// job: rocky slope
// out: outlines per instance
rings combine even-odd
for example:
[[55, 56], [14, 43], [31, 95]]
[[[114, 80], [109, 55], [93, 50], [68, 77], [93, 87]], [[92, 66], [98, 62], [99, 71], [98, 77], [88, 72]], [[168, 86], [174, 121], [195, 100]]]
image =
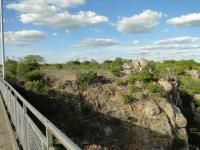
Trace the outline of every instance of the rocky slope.
[[[66, 99], [66, 103], [73, 103], [74, 108], [78, 114], [78, 125], [80, 128], [76, 131], [82, 134], [77, 141], [85, 150], [99, 150], [103, 149], [124, 150], [145, 149], [143, 150], [160, 149], [160, 150], [167, 149], [188, 149], [193, 146], [188, 144], [188, 130], [189, 130], [187, 118], [187, 113], [195, 114], [196, 119], [199, 119], [198, 109], [194, 108], [192, 112], [190, 107], [184, 107], [184, 101], [181, 97], [179, 91], [177, 90], [178, 80], [175, 76], [171, 76], [161, 78], [158, 82], [163, 88], [166, 94], [164, 97], [150, 94], [148, 97], [143, 96], [148, 92], [143, 89], [132, 94], [136, 97], [136, 101], [131, 104], [124, 104], [121, 94], [129, 90], [127, 86], [117, 86], [115, 81], [111, 81], [103, 84], [97, 84], [90, 86], [85, 90], [79, 91], [74, 81], [67, 81], [56, 83], [54, 89], [61, 89], [66, 92], [71, 93], [75, 95], [79, 95], [79, 99], [75, 100]], [[134, 62], [132, 67], [127, 64], [123, 64], [123, 72], [125, 76], [131, 73], [143, 70], [148, 68], [149, 62], [141, 59], [140, 61]], [[140, 82], [137, 81], [136, 85], [140, 87]]]

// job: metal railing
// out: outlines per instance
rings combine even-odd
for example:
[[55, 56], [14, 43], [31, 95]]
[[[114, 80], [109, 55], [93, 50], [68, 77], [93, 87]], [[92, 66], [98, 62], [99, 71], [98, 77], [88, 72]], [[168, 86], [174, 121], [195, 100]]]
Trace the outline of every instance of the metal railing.
[[[10, 120], [15, 129], [15, 131], [18, 141], [19, 139], [20, 144], [24, 150], [45, 150], [54, 149], [54, 144], [53, 139], [56, 138], [58, 142], [56, 143], [59, 143], [64, 146], [67, 150], [80, 150], [80, 148], [63, 133], [52, 123], [45, 117], [17, 92], [11, 85], [1, 78], [0, 79], [0, 89], [5, 105], [10, 116]], [[45, 128], [46, 130], [45, 134], [41, 131], [28, 114], [29, 110], [39, 121]]]

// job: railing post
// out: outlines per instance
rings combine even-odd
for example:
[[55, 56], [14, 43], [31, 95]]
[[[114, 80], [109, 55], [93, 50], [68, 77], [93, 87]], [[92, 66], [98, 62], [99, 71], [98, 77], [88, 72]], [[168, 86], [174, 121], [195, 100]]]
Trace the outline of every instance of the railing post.
[[47, 146], [47, 150], [53, 150], [54, 149], [53, 146], [53, 137], [51, 133], [52, 132], [48, 132], [50, 131], [46, 128], [46, 140]]
[[27, 150], [28, 150], [28, 143], [27, 139], [28, 141], [27, 127], [27, 121], [26, 117], [27, 113], [27, 108], [25, 104], [23, 102], [23, 114], [24, 112], [23, 121], [23, 129], [24, 135], [23, 133], [24, 137], [23, 136], [24, 144], [24, 149]]
[[16, 129], [17, 126], [17, 117], [18, 119], [17, 114], [17, 97], [15, 93], [14, 94], [14, 117], [15, 115], [14, 119], [16, 120], [13, 121]]

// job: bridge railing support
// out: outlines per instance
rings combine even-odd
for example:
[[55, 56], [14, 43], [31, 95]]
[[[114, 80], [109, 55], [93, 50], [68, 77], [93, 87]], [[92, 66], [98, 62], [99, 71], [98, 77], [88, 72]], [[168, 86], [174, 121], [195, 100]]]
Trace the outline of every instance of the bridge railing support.
[[[14, 127], [15, 132], [18, 139], [21, 145], [24, 150], [53, 150], [55, 147], [55, 143], [54, 145], [53, 139], [56, 138], [59, 143], [68, 150], [80, 150], [80, 148], [70, 139], [62, 132], [52, 123], [36, 109], [26, 100], [14, 89], [11, 85], [1, 78], [0, 79], [0, 89], [2, 96], [4, 102], [11, 119], [10, 121]], [[31, 118], [31, 117], [28, 112], [30, 112], [35, 117], [39, 120], [40, 124], [44, 126], [46, 131], [43, 133]]]

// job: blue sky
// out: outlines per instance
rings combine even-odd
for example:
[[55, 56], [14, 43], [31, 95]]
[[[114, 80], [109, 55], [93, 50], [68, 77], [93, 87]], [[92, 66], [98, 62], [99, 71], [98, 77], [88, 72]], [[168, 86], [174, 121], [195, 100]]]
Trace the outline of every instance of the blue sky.
[[84, 60], [92, 58], [101, 61], [108, 59], [113, 59], [117, 57], [136, 59], [143, 57], [154, 60], [177, 59], [194, 59], [200, 61], [200, 0], [170, 0], [166, 1], [156, 0], [80, 0], [12, 0], [4, 1], [4, 14], [5, 32], [6, 56], [14, 59], [30, 54], [38, 54], [44, 57], [48, 63], [63, 62], [76, 59]]

